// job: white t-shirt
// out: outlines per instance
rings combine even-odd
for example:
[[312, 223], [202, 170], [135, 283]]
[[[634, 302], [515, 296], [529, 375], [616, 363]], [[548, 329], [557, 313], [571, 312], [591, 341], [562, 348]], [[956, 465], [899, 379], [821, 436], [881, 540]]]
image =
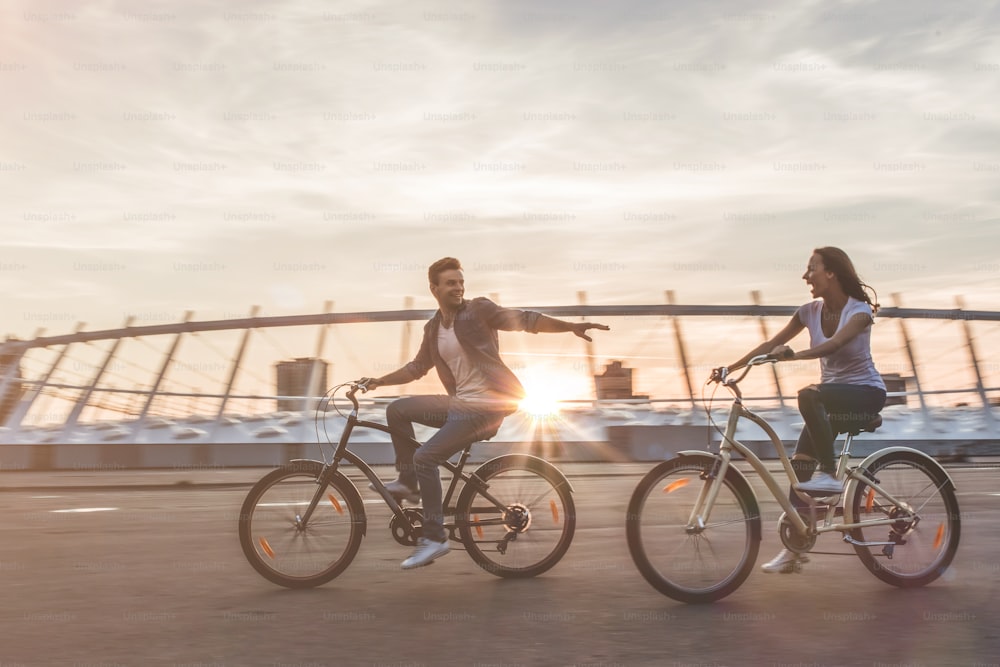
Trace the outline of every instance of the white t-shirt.
[[456, 383], [456, 397], [462, 400], [494, 400], [498, 397], [491, 391], [485, 374], [473, 367], [457, 339], [454, 328], [447, 328], [439, 325], [437, 341], [439, 354], [451, 371]]
[[[871, 326], [868, 326], [839, 350], [820, 359], [821, 365], [821, 382], [871, 386], [885, 389], [885, 385], [873, 362], [870, 349]], [[824, 335], [821, 324], [823, 301], [819, 299], [801, 306], [796, 313], [801, 323], [810, 331], [811, 347], [815, 347], [831, 339]], [[872, 319], [871, 306], [850, 296], [841, 314], [836, 331], [840, 330], [854, 315], [861, 313]]]

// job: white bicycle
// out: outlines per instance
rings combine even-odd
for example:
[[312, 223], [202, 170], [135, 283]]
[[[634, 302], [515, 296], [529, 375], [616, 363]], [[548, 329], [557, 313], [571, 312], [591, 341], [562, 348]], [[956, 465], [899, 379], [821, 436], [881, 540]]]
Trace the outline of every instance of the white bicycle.
[[[757, 499], [744, 474], [730, 462], [734, 451], [743, 456], [784, 511], [779, 520], [779, 536], [787, 549], [799, 553], [811, 551], [819, 535], [836, 532], [852, 545], [865, 567], [881, 580], [899, 587], [923, 586], [937, 579], [947, 568], [956, 554], [960, 537], [960, 518], [953, 480], [932, 457], [909, 447], [890, 447], [875, 452], [854, 468], [849, 466], [852, 438], [862, 431], [874, 431], [881, 423], [881, 416], [867, 424], [858, 424], [847, 432], [835, 477], [847, 483], [841, 495], [817, 499], [796, 491], [808, 504], [805, 517], [791, 505], [786, 489], [797, 480], [781, 440], [766, 421], [743, 405], [739, 383], [753, 367], [778, 361], [769, 355], [754, 357], [736, 378], [714, 374], [709, 381], [725, 387], [735, 396], [718, 453], [687, 451], [654, 467], [639, 483], [631, 498], [626, 519], [627, 538], [631, 556], [644, 578], [662, 594], [687, 603], [713, 602], [731, 594], [744, 582], [756, 563], [761, 537], [761, 522]], [[750, 420], [764, 430], [776, 448], [787, 480], [778, 481], [751, 450], [734, 438], [740, 418]]]

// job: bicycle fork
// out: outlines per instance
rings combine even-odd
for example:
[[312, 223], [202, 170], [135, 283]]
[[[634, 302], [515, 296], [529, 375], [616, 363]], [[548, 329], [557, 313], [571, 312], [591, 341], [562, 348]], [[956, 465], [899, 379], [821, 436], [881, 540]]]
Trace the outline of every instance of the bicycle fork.
[[[716, 459], [711, 468], [701, 473], [699, 478], [707, 482], [702, 485], [689, 517], [685, 531], [689, 535], [700, 534], [706, 527], [710, 511], [718, 492], [718, 486], [717, 481], [720, 477], [719, 472], [722, 467], [721, 459]], [[707, 506], [709, 513], [702, 513]]]
[[699, 534], [705, 530], [721, 486], [724, 482], [731, 459], [731, 452], [740, 416], [746, 412], [738, 397], [729, 415], [723, 441], [720, 446], [719, 455], [709, 470], [701, 472], [700, 478], [709, 482], [702, 485], [687, 524], [686, 533], [690, 535]]
[[[329, 480], [337, 469], [336, 463], [323, 467], [323, 470], [316, 480], [316, 490], [313, 495], [311, 500], [304, 513], [295, 515], [295, 523], [296, 529], [300, 532], [305, 531], [307, 525], [313, 513], [319, 504], [323, 490], [327, 487]], [[336, 506], [337, 502], [336, 499], [331, 494], [331, 500]]]

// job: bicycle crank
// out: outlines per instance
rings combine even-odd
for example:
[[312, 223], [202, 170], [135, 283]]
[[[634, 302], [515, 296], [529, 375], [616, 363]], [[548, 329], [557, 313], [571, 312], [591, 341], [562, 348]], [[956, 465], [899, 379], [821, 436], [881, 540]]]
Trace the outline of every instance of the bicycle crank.
[[389, 525], [390, 532], [397, 543], [406, 546], [416, 546], [418, 538], [422, 536], [422, 524], [423, 518], [421, 508], [403, 508], [403, 513], [406, 518], [405, 522], [401, 521], [395, 513], [390, 520]]
[[794, 552], [800, 553], [809, 552], [815, 544], [817, 537], [815, 533], [806, 535], [800, 534], [784, 512], [782, 514], [779, 520], [779, 535], [781, 540], [785, 547]]

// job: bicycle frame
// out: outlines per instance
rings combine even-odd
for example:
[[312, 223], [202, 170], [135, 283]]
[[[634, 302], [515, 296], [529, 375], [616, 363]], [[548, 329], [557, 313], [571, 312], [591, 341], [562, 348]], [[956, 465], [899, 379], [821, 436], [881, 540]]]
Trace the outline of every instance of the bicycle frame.
[[689, 521], [689, 528], [706, 526], [723, 480], [730, 465], [734, 450], [744, 457], [753, 470], [756, 471], [797, 530], [804, 535], [808, 530], [808, 526], [792, 505], [786, 494], [758, 456], [745, 445], [734, 438], [740, 418], [745, 418], [761, 427], [773, 443], [783, 467], [790, 480], [796, 479], [789, 458], [785, 452], [783, 444], [772, 427], [761, 417], [744, 406], [741, 397], [737, 395], [731, 407], [723, 440], [720, 445], [718, 463], [713, 471], [714, 483], [705, 486], [696, 502]]
[[[844, 505], [845, 522], [833, 523], [832, 512], [828, 512], [823, 525], [816, 526], [815, 509], [822, 505], [806, 494], [798, 492], [799, 496], [808, 502], [812, 519], [809, 524], [792, 504], [786, 492], [757, 455], [735, 437], [739, 419], [744, 418], [759, 426], [768, 436], [774, 446], [790, 485], [797, 483], [795, 473], [781, 440], [767, 421], [744, 406], [741, 393], [736, 383], [728, 385], [733, 390], [734, 398], [723, 439], [720, 445], [717, 464], [713, 470], [713, 483], [703, 487], [690, 516], [688, 524], [688, 531], [699, 531], [707, 525], [716, 499], [731, 461], [733, 451], [738, 452], [761, 478], [771, 494], [784, 511], [786, 520], [802, 535], [841, 532], [845, 533], [845, 539], [853, 544], [871, 546], [891, 544], [887, 542], [858, 543], [845, 532], [862, 526], [892, 525], [909, 517], [899, 517], [858, 521], [853, 515], [853, 508]], [[851, 498], [857, 482], [862, 482], [898, 507], [908, 507], [878, 485], [878, 480], [871, 478], [863, 468], [848, 468], [853, 434], [847, 433], [838, 461], [836, 479], [849, 479], [841, 498]]]
[[[347, 418], [346, 424], [330, 461], [324, 461], [324, 469], [317, 481], [317, 490], [301, 519], [302, 527], [306, 525], [320, 501], [322, 490], [337, 472], [342, 461], [346, 461], [359, 469], [372, 484], [377, 492], [398, 520], [405, 526], [411, 525], [410, 521], [401, 505], [388, 491], [376, 473], [360, 456], [348, 449], [348, 443], [351, 435], [356, 427], [374, 429], [397, 437], [402, 434], [395, 433], [385, 424], [359, 419], [359, 406], [355, 396], [356, 388], [347, 391], [347, 397], [352, 403], [352, 409]], [[450, 503], [460, 481], [466, 484], [473, 484], [481, 495], [502, 510], [506, 506], [488, 493], [487, 486], [473, 474], [465, 474], [464, 469], [474, 443], [470, 443], [462, 452], [458, 462], [445, 461], [442, 466], [452, 473], [452, 478], [442, 502], [445, 516], [454, 514], [455, 507], [450, 507]], [[402, 435], [416, 448], [420, 448], [420, 443], [408, 436]], [[445, 528], [456, 528], [456, 524], [445, 524]]]

